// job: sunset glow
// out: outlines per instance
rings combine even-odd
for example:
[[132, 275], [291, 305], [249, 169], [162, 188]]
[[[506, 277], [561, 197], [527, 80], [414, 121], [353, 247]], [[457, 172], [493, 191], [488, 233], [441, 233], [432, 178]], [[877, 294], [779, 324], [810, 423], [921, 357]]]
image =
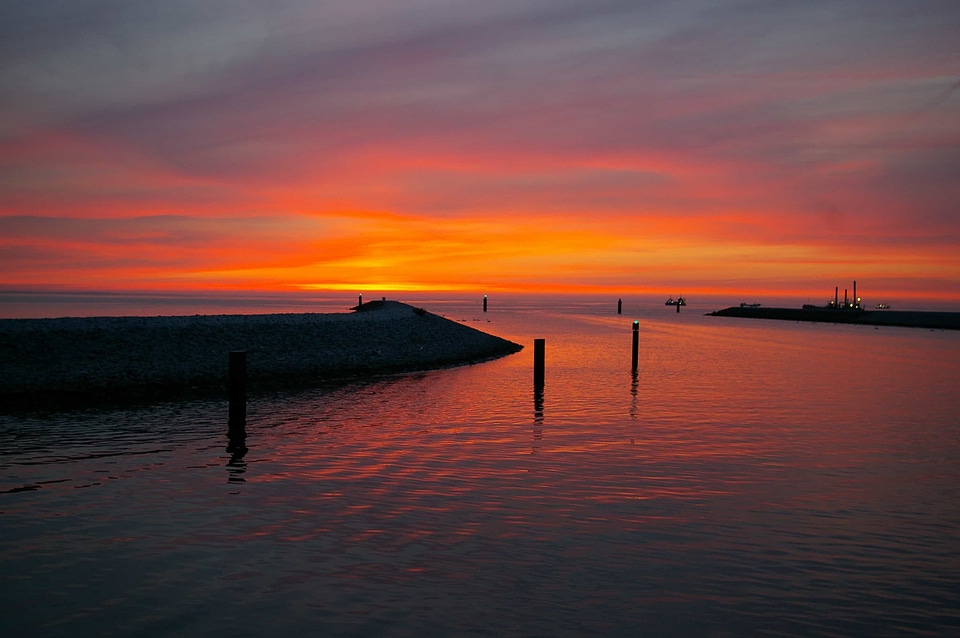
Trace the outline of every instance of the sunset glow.
[[925, 296], [960, 301], [960, 37], [960, 4], [946, 2], [800, 3], [444, 2], [425, 0], [312, 3], [124, 3], [111, 7], [82, 0], [68, 3], [11, 3], [0, 9], [0, 87], [0, 290], [442, 290], [776, 294], [824, 297], [838, 284], [857, 278], [876, 296]]

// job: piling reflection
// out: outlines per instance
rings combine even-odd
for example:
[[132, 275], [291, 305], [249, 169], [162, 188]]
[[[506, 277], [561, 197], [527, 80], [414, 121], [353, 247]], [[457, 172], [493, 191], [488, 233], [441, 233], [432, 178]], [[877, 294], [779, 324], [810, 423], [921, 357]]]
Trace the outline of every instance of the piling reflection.
[[244, 458], [248, 450], [246, 443], [246, 432], [244, 426], [237, 427], [232, 424], [228, 431], [228, 444], [225, 451], [231, 455], [226, 465], [229, 483], [245, 483], [244, 475], [246, 468], [246, 464]]
[[544, 402], [544, 396], [543, 387], [536, 387], [534, 391], [534, 415], [533, 438], [533, 443], [531, 449], [531, 454], [536, 454], [541, 446], [543, 438]]

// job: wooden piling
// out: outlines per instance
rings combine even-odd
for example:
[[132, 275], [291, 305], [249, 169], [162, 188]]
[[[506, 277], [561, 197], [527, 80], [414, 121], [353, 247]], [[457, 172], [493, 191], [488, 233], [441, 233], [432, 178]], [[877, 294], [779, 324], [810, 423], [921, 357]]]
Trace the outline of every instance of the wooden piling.
[[483, 312], [486, 313], [487, 311], [487, 295], [484, 295], [483, 300]]
[[246, 351], [230, 351], [229, 356], [229, 430], [244, 429], [246, 420], [246, 398], [247, 366]]
[[618, 299], [618, 303], [617, 314], [622, 314], [622, 299]]
[[638, 355], [639, 351], [639, 321], [635, 320], [633, 323], [632, 352], [632, 372], [636, 374], [638, 367], [638, 363], [639, 359]]
[[534, 383], [535, 389], [542, 389], [544, 385], [545, 369], [545, 339], [534, 339]]

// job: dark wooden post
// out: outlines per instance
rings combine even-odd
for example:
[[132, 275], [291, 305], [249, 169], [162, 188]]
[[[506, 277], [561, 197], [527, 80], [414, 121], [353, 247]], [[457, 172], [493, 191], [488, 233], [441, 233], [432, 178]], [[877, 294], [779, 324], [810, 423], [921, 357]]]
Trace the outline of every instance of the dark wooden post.
[[633, 323], [632, 353], [632, 372], [636, 373], [638, 369], [638, 360], [639, 338], [639, 323], [637, 319]]
[[483, 300], [483, 312], [486, 313], [487, 311], [487, 295], [484, 295]]
[[679, 313], [680, 311], [681, 306], [678, 300], [678, 302], [676, 305], [676, 312]]
[[544, 385], [545, 369], [545, 339], [534, 339], [534, 383], [535, 389], [542, 389]]
[[229, 430], [244, 429], [246, 420], [246, 396], [247, 366], [246, 351], [230, 351], [229, 356]]
[[617, 311], [618, 315], [621, 314], [622, 314], [622, 299], [618, 299], [618, 307]]
[[361, 306], [363, 302], [363, 298], [362, 293], [360, 293], [358, 299], [358, 306]]

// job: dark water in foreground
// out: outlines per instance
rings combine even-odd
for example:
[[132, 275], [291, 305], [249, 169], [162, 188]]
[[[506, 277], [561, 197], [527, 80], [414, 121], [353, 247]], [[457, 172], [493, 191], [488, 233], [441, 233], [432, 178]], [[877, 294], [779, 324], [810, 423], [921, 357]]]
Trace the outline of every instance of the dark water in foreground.
[[[251, 400], [246, 441], [228, 440], [224, 402], [177, 403], [118, 411], [0, 417], [0, 634], [5, 635], [804, 635], [951, 635], [960, 628], [960, 333], [712, 318], [695, 309], [638, 308], [619, 317], [604, 306], [583, 303], [531, 308], [516, 305], [483, 315], [471, 307], [435, 302], [427, 308], [528, 346], [521, 354], [480, 365]], [[542, 397], [532, 391], [532, 340], [547, 339], [546, 385]], [[640, 373], [630, 376], [630, 322], [642, 321]]]

